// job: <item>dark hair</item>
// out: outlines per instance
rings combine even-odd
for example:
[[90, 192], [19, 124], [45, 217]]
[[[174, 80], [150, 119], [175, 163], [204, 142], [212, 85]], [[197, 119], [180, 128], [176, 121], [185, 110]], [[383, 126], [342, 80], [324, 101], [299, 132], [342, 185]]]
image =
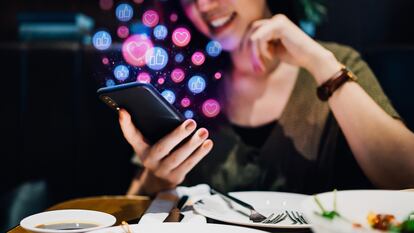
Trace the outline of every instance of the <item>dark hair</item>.
[[301, 21], [307, 21], [312, 23], [318, 25], [322, 22], [326, 14], [325, 0], [267, 0], [268, 6], [273, 14], [281, 13], [286, 15], [294, 22], [298, 24]]

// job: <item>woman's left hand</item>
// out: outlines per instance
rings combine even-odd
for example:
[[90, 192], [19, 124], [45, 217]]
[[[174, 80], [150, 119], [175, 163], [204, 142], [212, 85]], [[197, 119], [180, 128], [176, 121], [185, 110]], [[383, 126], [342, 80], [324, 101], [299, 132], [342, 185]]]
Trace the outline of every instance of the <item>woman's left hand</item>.
[[324, 82], [340, 69], [340, 64], [331, 52], [323, 47], [306, 34], [290, 20], [285, 15], [279, 14], [269, 19], [259, 20], [253, 23], [250, 30], [245, 39], [245, 47], [249, 49], [253, 63], [254, 69], [259, 72], [265, 72], [267, 64], [271, 63], [277, 60], [302, 67], [308, 70], [316, 79], [319, 84]]

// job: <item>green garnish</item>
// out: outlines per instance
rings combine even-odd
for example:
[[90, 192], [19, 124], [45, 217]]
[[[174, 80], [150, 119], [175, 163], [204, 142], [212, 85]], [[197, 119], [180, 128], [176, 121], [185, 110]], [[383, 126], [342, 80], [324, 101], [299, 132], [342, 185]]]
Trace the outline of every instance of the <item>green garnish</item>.
[[336, 188], [334, 191], [334, 199], [333, 206], [335, 208], [331, 211], [327, 211], [323, 206], [319, 200], [316, 195], [314, 197], [315, 201], [319, 207], [321, 209], [322, 213], [317, 213], [321, 216], [330, 220], [334, 219], [336, 217], [340, 217], [340, 214], [337, 212], [336, 207]]

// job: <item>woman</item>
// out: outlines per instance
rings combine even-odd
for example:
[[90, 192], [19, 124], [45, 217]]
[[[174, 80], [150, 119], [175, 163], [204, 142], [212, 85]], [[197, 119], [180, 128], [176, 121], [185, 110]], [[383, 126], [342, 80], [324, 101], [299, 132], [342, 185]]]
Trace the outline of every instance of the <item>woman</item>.
[[[198, 129], [188, 142], [179, 145], [181, 141], [196, 130], [196, 122], [188, 120], [153, 146], [147, 144], [141, 134], [131, 123], [130, 115], [124, 110], [120, 110], [119, 119], [124, 135], [135, 151], [144, 166], [143, 172], [134, 180], [129, 191], [130, 194], [151, 194], [174, 187], [186, 180], [187, 184], [206, 182], [224, 191], [253, 189], [260, 190], [274, 190], [307, 193], [326, 191], [335, 188], [397, 188], [414, 187], [414, 135], [401, 122], [398, 115], [382, 91], [373, 74], [357, 52], [347, 47], [329, 43], [318, 43], [309, 37], [284, 15], [272, 15], [265, 0], [180, 0], [188, 17], [203, 34], [220, 42], [225, 50], [230, 53], [232, 67], [225, 80], [224, 112], [228, 122], [217, 132], [210, 132], [212, 140], [208, 138], [210, 133], [204, 128]], [[321, 86], [325, 88], [317, 98], [316, 89]], [[352, 71], [357, 79], [352, 76], [343, 66]]]

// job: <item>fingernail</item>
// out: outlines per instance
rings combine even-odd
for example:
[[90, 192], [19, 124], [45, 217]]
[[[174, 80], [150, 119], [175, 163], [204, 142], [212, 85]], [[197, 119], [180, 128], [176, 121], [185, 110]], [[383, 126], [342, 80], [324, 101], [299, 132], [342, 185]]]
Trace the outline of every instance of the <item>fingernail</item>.
[[209, 140], [204, 143], [203, 148], [207, 149], [207, 148], [211, 147], [212, 143], [212, 142], [213, 141]]
[[199, 137], [202, 138], [206, 138], [208, 134], [208, 131], [206, 130], [200, 130], [198, 134]]
[[195, 126], [195, 122], [192, 120], [187, 120], [187, 122], [185, 124], [185, 129], [189, 131], [190, 131], [194, 130]]

